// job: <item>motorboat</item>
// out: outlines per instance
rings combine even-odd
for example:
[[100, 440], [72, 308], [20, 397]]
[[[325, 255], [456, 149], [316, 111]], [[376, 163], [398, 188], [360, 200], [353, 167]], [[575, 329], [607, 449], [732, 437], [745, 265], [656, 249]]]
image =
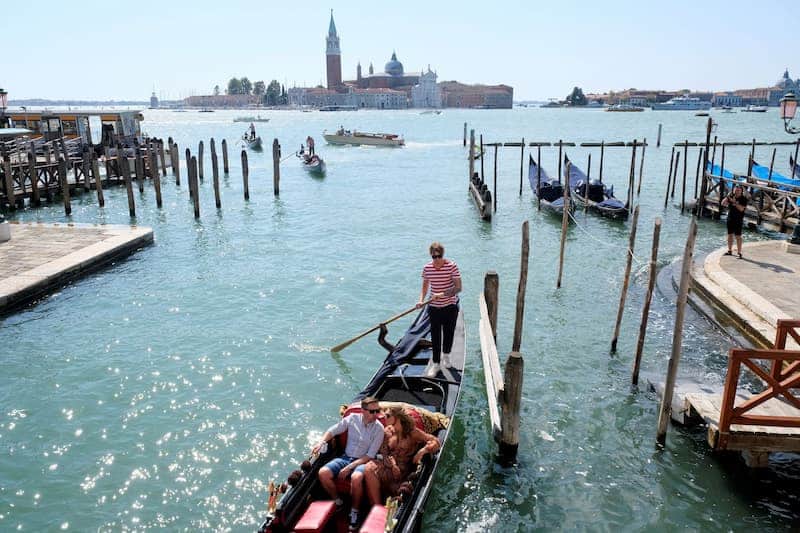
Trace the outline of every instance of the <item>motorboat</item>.
[[354, 130], [351, 131], [341, 128], [334, 133], [323, 132], [323, 136], [328, 143], [334, 145], [348, 145], [357, 146], [364, 145], [375, 146], [398, 147], [404, 146], [405, 142], [403, 138], [398, 134], [361, 132]]

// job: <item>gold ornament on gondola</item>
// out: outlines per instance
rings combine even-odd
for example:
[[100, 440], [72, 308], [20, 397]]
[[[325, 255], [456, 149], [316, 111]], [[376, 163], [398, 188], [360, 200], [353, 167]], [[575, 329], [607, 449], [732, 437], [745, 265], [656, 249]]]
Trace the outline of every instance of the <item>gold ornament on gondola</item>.
[[397, 512], [399, 504], [398, 499], [393, 497], [388, 497], [385, 506], [387, 511], [385, 525], [385, 532], [391, 532], [394, 528], [397, 522], [395, 518], [394, 518]]

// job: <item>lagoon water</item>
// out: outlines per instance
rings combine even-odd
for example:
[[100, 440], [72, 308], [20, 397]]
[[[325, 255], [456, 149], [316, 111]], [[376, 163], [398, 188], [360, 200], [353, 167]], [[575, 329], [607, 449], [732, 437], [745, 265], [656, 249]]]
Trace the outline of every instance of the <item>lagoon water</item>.
[[[736, 458], [716, 457], [706, 447], [703, 430], [671, 427], [665, 451], [654, 449], [657, 404], [653, 393], [629, 388], [631, 361], [647, 277], [646, 267], [655, 216], [664, 218], [659, 263], [665, 266], [682, 253], [690, 217], [662, 204], [672, 142], [703, 140], [706, 120], [684, 112], [605, 113], [600, 110], [524, 109], [506, 110], [446, 110], [439, 116], [410, 111], [319, 113], [269, 111], [270, 123], [256, 125], [267, 146], [277, 136], [289, 156], [310, 133], [329, 168], [325, 179], [308, 177], [292, 156], [282, 163], [281, 197], [272, 197], [272, 152], [249, 153], [251, 201], [243, 201], [238, 140], [246, 125], [231, 121], [242, 112], [184, 113], [145, 111], [144, 129], [152, 136], [176, 138], [181, 150], [205, 140], [206, 158], [200, 220], [194, 220], [184, 173], [180, 188], [169, 175], [163, 182], [164, 208], [157, 210], [151, 183], [137, 199], [137, 224], [153, 227], [156, 244], [45, 297], [32, 306], [0, 319], [0, 530], [254, 530], [263, 518], [269, 480], [283, 480], [379, 364], [385, 353], [369, 336], [334, 356], [328, 348], [415, 304], [429, 241], [440, 240], [461, 269], [465, 288], [462, 299], [468, 334], [468, 370], [453, 437], [444, 454], [423, 527], [429, 531], [628, 530], [782, 530], [800, 523], [799, 468], [780, 454], [765, 472], [749, 473]], [[576, 213], [579, 224], [569, 230], [563, 288], [555, 290], [560, 221], [537, 210], [526, 179], [519, 196], [520, 149], [499, 149], [498, 210], [492, 223], [480, 222], [467, 193], [467, 158], [461, 141], [464, 121], [487, 141], [612, 141], [648, 138], [634, 273], [617, 356], [608, 355], [630, 225]], [[531, 250], [522, 351], [526, 360], [519, 467], [504, 470], [495, 465], [480, 359], [477, 300], [487, 269], [500, 274], [499, 352], [510, 351], [519, 263], [521, 223], [530, 220]], [[721, 385], [729, 342], [695, 314], [687, 320], [681, 375]], [[663, 377], [670, 350], [674, 295], [656, 294], [643, 360], [643, 375]], [[774, 109], [766, 114], [712, 112], [720, 140], [787, 140]], [[340, 127], [402, 133], [408, 141], [403, 150], [325, 146], [320, 132]], [[99, 209], [93, 194], [74, 198], [72, 222], [130, 224], [123, 187], [106, 190], [106, 209]], [[208, 140], [228, 138], [232, 171], [223, 179], [221, 211], [214, 208]], [[631, 151], [614, 147], [605, 152], [604, 177], [624, 199]], [[724, 224], [701, 220], [697, 255], [723, 245]], [[12, 213], [11, 220], [65, 222], [62, 205]], [[745, 171], [747, 148], [726, 151], [726, 168]], [[543, 166], [555, 175], [557, 149], [542, 152]], [[585, 169], [588, 149], [571, 148], [570, 158]], [[786, 172], [789, 148], [779, 146], [776, 169]], [[772, 148], [757, 147], [756, 159], [768, 165]], [[410, 319], [390, 325], [390, 339], [399, 336]], [[698, 151], [689, 151], [689, 173], [692, 186]], [[664, 128], [662, 148], [654, 145], [659, 122]], [[592, 175], [596, 175], [600, 152], [594, 148]], [[488, 152], [485, 173], [491, 178], [493, 156]], [[748, 231], [746, 241], [770, 237]]]

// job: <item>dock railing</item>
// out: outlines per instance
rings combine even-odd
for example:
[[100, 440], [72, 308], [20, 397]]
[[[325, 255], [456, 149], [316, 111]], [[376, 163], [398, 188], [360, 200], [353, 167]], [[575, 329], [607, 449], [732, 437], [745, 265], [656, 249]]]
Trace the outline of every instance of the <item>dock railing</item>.
[[[731, 349], [720, 411], [719, 436], [716, 448], [727, 449], [731, 425], [750, 426], [766, 426], [800, 428], [800, 416], [792, 416], [755, 414], [750, 411], [774, 398], [800, 411], [800, 350], [783, 350], [787, 335], [800, 342], [800, 320], [780, 320], [774, 349]], [[736, 398], [742, 367], [748, 369], [766, 384], [766, 388], [736, 406]], [[770, 362], [771, 368], [768, 372], [759, 362]]]

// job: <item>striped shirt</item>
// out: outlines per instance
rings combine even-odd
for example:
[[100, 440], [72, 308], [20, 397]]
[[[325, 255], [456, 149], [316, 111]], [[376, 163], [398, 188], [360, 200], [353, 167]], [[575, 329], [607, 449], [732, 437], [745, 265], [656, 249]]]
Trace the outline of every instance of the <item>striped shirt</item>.
[[[432, 260], [422, 268], [422, 279], [429, 282], [429, 295], [436, 293], [441, 293], [453, 288], [455, 285], [455, 280], [460, 278], [460, 273], [458, 267], [455, 262], [445, 259], [444, 263], [440, 269], [435, 268]], [[457, 303], [457, 297], [453, 295], [443, 297], [430, 303], [432, 307], [443, 307]]]

